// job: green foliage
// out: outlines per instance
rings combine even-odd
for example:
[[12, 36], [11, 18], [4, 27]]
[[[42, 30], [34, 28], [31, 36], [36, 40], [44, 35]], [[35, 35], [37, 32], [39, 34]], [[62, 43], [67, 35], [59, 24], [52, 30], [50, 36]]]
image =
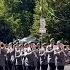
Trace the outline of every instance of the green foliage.
[[30, 34], [30, 29], [33, 23], [33, 15], [34, 11], [33, 10], [35, 5], [34, 4], [34, 0], [0, 0], [0, 16], [5, 18], [2, 18], [8, 22], [5, 22], [5, 24], [7, 24], [12, 32], [10, 33], [14, 33], [12, 34], [16, 37], [20, 37], [29, 36]]
[[11, 39], [14, 38], [13, 34], [8, 24], [7, 25], [8, 22], [3, 18], [5, 17], [0, 17], [0, 40], [5, 43], [8, 43], [13, 40]]
[[[6, 41], [9, 35], [10, 37], [12, 35], [16, 37], [22, 37], [29, 36], [31, 34], [32, 36], [39, 37], [40, 35], [39, 31], [40, 23], [40, 17], [43, 16], [45, 18], [46, 22], [46, 26], [47, 34], [46, 32], [47, 37], [45, 38], [49, 37], [49, 40], [52, 36], [53, 37], [57, 40], [62, 39], [68, 40], [69, 39], [70, 41], [70, 36], [69, 38], [70, 34], [70, 1], [68, 0], [0, 0], [0, 20], [3, 20], [1, 21], [0, 21], [0, 26], [4, 26], [2, 25], [1, 24], [5, 24], [4, 25], [6, 24], [6, 28], [10, 29], [9, 30], [9, 34], [7, 32], [7, 36]], [[2, 29], [1, 31], [1, 36], [2, 34]]]
[[[31, 32], [33, 36], [39, 35], [37, 36], [41, 35], [39, 33], [40, 22], [40, 18], [41, 16], [45, 17], [47, 24], [46, 22], [46, 26], [50, 25], [51, 26], [53, 21], [51, 20], [53, 19], [52, 16], [53, 14], [54, 16], [54, 12], [52, 8], [52, 6], [51, 8], [47, 0], [42, 0], [44, 1], [40, 0], [36, 0], [36, 5], [34, 11], [35, 11], [34, 18], [34, 22]], [[46, 29], [47, 29], [47, 28], [46, 27]]]
[[4, 0], [0, 0], [0, 16], [4, 16], [6, 12], [6, 8], [4, 4]]
[[30, 35], [30, 30], [29, 29], [31, 28], [32, 24], [32, 20], [33, 18], [31, 13], [27, 11], [23, 11], [21, 15], [20, 14], [21, 24], [22, 22], [21, 27], [21, 31], [20, 29], [21, 32], [20, 33], [22, 37]]
[[46, 25], [47, 33], [50, 38], [53, 37], [57, 40], [59, 40], [63, 38], [65, 40], [70, 40], [70, 36], [69, 38], [70, 34], [70, 31], [69, 33], [70, 29], [70, 11], [69, 13], [70, 9], [70, 1], [68, 0], [43, 0], [43, 3], [42, 0], [36, 0], [36, 5], [34, 11], [35, 11], [34, 18], [34, 23], [32, 29], [31, 33], [32, 31], [32, 35], [36, 36], [38, 33], [38, 37], [39, 36], [38, 32], [39, 34], [39, 26], [40, 22], [39, 22], [41, 14], [42, 15], [45, 17], [46, 21]]
[[15, 35], [16, 36], [18, 36], [21, 23], [20, 19], [17, 18], [16, 20], [13, 15], [7, 19], [7, 21], [10, 23], [8, 25], [11, 27], [12, 31]]
[[70, 16], [69, 18], [70, 14], [69, 12], [70, 10], [70, 6], [69, 8], [70, 4], [70, 1], [68, 0], [59, 0], [61, 1], [57, 0], [52, 4], [54, 4], [54, 8], [55, 12], [54, 21], [55, 25], [54, 23], [55, 28], [54, 26], [55, 29], [54, 30], [56, 31], [56, 35], [55, 33], [56, 37], [55, 35], [56, 39], [61, 39], [62, 38], [66, 40], [70, 40], [70, 36], [69, 38], [70, 34], [70, 31], [69, 33], [70, 29], [70, 23], [69, 25], [70, 21]]

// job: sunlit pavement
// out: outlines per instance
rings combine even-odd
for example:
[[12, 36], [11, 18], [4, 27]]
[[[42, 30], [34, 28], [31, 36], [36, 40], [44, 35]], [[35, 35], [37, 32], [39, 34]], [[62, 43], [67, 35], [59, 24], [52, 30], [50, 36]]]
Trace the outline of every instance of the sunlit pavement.
[[70, 70], [70, 65], [66, 65], [65, 68], [65, 70]]
[[[70, 70], [70, 65], [65, 65], [64, 70]], [[48, 69], [49, 70], [50, 70], [49, 66]], [[56, 68], [56, 70], [57, 70], [57, 69]]]

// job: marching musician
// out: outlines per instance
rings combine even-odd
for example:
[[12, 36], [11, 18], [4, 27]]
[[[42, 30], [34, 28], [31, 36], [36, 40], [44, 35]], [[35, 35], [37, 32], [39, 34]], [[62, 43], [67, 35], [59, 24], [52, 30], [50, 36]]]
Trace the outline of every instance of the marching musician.
[[35, 57], [34, 59], [35, 56], [32, 48], [31, 50], [29, 44], [25, 45], [29, 48], [24, 52], [26, 53], [24, 53], [26, 57], [25, 62], [26, 70], [35, 70], [34, 63], [34, 61]]
[[40, 59], [41, 69], [43, 70], [47, 70], [48, 68], [48, 53], [46, 51], [46, 45], [43, 45], [40, 50], [40, 55], [41, 61]]
[[53, 37], [50, 41], [50, 45], [47, 46], [48, 59], [48, 63], [49, 63], [50, 70], [55, 70], [56, 69], [55, 62], [55, 56], [54, 51], [55, 47], [54, 43], [55, 44], [54, 38]]
[[11, 58], [11, 51], [10, 47], [7, 47], [7, 51], [6, 58], [7, 66], [7, 70], [12, 70]]
[[23, 70], [25, 70], [25, 62], [24, 51], [24, 43], [21, 48], [21, 56], [22, 64]]
[[0, 70], [5, 70], [5, 60], [6, 50], [3, 42], [0, 42]]
[[56, 49], [57, 53], [56, 51], [57, 61], [57, 69], [60, 70], [64, 70], [65, 60], [66, 55], [64, 51], [64, 45], [59, 41], [57, 41], [57, 51]]
[[40, 60], [39, 49], [39, 45], [35, 45], [35, 49], [34, 54], [35, 55], [34, 64], [36, 70], [40, 70]]
[[16, 64], [16, 70], [23, 70], [22, 63], [21, 54], [22, 56], [21, 52], [22, 54], [20, 46], [18, 46], [15, 51], [15, 57], [16, 61], [15, 66]]

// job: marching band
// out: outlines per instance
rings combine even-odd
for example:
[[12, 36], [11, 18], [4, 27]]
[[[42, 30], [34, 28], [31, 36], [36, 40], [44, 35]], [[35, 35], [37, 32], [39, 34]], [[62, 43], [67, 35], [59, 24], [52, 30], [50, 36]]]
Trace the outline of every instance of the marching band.
[[57, 70], [64, 70], [64, 68], [66, 61], [69, 57], [70, 60], [70, 50], [69, 46], [68, 48], [64, 46], [61, 42], [62, 41], [57, 41], [56, 45], [54, 39], [51, 39], [50, 41], [50, 45], [44, 44], [40, 47], [40, 45], [38, 44], [30, 43], [26, 43], [23, 45], [11, 47], [11, 45], [7, 45], [2, 42], [0, 42], [0, 70], [47, 70], [49, 65], [50, 70], [56, 70], [57, 67]]

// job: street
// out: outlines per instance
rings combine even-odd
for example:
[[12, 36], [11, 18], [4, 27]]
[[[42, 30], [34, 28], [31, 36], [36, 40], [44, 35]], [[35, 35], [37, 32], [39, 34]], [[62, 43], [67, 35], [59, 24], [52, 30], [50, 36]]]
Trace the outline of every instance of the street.
[[[64, 69], [65, 70], [70, 70], [70, 65], [66, 65]], [[49, 68], [48, 66], [48, 70], [51, 70]], [[57, 69], [56, 68], [56, 70], [57, 70]]]
[[65, 70], [70, 70], [70, 65], [66, 65], [65, 68]]

